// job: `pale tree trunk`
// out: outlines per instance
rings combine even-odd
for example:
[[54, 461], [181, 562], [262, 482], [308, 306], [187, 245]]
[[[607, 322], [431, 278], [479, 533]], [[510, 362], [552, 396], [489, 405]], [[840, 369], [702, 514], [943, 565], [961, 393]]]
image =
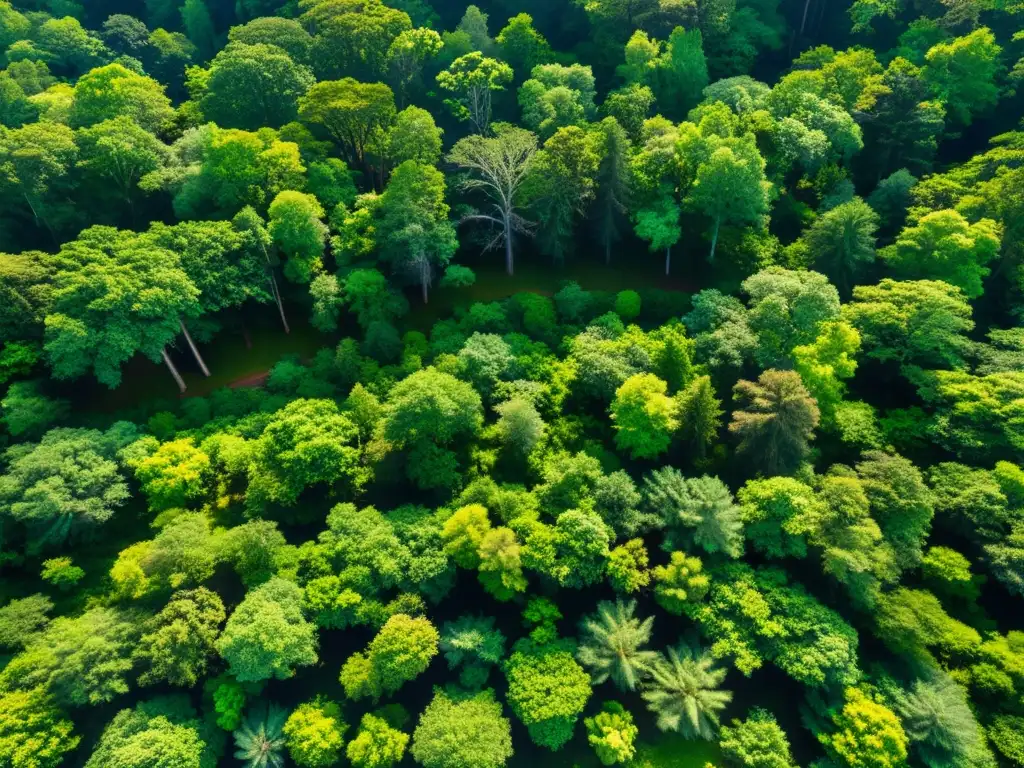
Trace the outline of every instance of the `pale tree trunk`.
[[505, 234], [506, 268], [508, 276], [513, 276], [513, 258], [512, 237], [511, 228], [506, 217]]
[[270, 280], [270, 288], [273, 293], [273, 300], [278, 306], [278, 311], [281, 312], [281, 323], [285, 328], [285, 333], [289, 334], [293, 332], [288, 326], [288, 317], [285, 316], [285, 306], [281, 301], [281, 291], [278, 287], [278, 279], [274, 278], [273, 272], [268, 272]]
[[670, 274], [671, 256], [671, 246], [666, 248], [665, 269], [665, 273], [667, 277]]
[[430, 266], [429, 262], [425, 256], [421, 256], [420, 265], [420, 273], [423, 303], [427, 304], [429, 300], [428, 293], [430, 282]]
[[805, 3], [803, 11], [802, 19], [800, 27], [800, 35], [804, 34], [805, 27], [809, 8], [811, 0], [805, 0]]
[[709, 263], [714, 263], [715, 252], [716, 248], [720, 225], [720, 219], [716, 217], [714, 224], [713, 232], [710, 251], [708, 259]]
[[165, 347], [161, 351], [162, 358], [179, 387], [180, 392], [183, 393], [186, 391], [186, 384], [170, 358]]
[[199, 352], [187, 328], [181, 319], [179, 317], [179, 325], [194, 356], [204, 376], [209, 377], [211, 374]]

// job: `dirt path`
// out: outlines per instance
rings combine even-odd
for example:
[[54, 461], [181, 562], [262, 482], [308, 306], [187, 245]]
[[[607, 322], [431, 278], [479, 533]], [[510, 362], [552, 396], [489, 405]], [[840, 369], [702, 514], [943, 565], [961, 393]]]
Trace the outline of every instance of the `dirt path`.
[[270, 370], [260, 372], [252, 373], [237, 379], [227, 384], [230, 389], [262, 387], [269, 376]]

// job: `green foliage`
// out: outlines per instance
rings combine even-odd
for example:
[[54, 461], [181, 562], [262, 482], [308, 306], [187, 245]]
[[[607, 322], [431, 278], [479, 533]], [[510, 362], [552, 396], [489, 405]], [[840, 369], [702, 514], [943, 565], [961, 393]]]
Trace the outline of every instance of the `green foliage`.
[[703, 573], [703, 564], [699, 558], [686, 556], [683, 552], [674, 551], [670, 555], [670, 563], [653, 568], [651, 573], [655, 586], [654, 593], [655, 599], [661, 607], [671, 614], [680, 615], [687, 613], [687, 606], [700, 602], [706, 596], [710, 583], [709, 577]]
[[222, 601], [216, 593], [201, 587], [195, 590], [175, 592], [162, 611], [149, 621], [133, 658], [145, 668], [139, 678], [140, 685], [149, 685], [164, 681], [176, 686], [188, 688], [196, 685], [206, 674], [210, 661], [216, 653], [216, 639], [226, 616]]
[[343, 736], [347, 726], [342, 719], [341, 709], [338, 704], [322, 699], [317, 699], [311, 702], [301, 704], [289, 715], [282, 729], [289, 755], [296, 764], [309, 768], [323, 768], [337, 763], [342, 752]]
[[513, 712], [525, 725], [533, 742], [554, 751], [562, 747], [571, 737], [578, 718], [591, 694], [590, 678], [561, 641], [539, 644], [531, 640], [523, 640], [517, 643], [505, 664], [505, 671], [509, 686], [507, 700]]
[[798, 374], [790, 371], [769, 370], [761, 374], [757, 382], [742, 380], [734, 386], [734, 396], [742, 407], [734, 412], [728, 429], [739, 437], [738, 453], [749, 455], [767, 474], [780, 474], [795, 468], [806, 456], [820, 418], [820, 412], [816, 402], [805, 387]]
[[460, 668], [459, 682], [468, 689], [479, 689], [486, 682], [490, 666], [498, 664], [504, 659], [505, 637], [499, 630], [495, 629], [493, 617], [471, 616], [463, 616], [454, 622], [447, 622], [442, 627], [440, 642], [440, 649], [443, 653], [450, 669]]
[[897, 716], [888, 708], [857, 688], [848, 688], [845, 693], [845, 702], [842, 709], [833, 714], [834, 732], [820, 734], [819, 739], [835, 757], [839, 764], [851, 768], [895, 768], [906, 763], [908, 739]]
[[216, 649], [228, 663], [232, 675], [240, 682], [252, 682], [272, 678], [285, 679], [295, 674], [295, 667], [313, 664], [317, 661], [317, 640], [313, 625], [304, 619], [301, 608], [302, 590], [294, 584], [278, 577], [250, 591], [230, 616], [221, 635], [216, 642]]
[[647, 569], [649, 562], [648, 554], [642, 539], [635, 538], [627, 541], [623, 544], [612, 549], [609, 553], [606, 569], [611, 584], [616, 591], [627, 594], [636, 592], [649, 584], [652, 576]]
[[722, 726], [720, 736], [720, 745], [727, 764], [741, 768], [791, 768], [794, 764], [790, 751], [789, 741], [784, 731], [777, 723], [773, 715], [766, 710], [754, 708], [745, 720], [733, 720], [732, 726]]
[[73, 588], [85, 575], [85, 570], [73, 564], [72, 558], [67, 557], [49, 559], [43, 562], [43, 568], [40, 575], [43, 580], [56, 586], [63, 591]]
[[348, 697], [356, 700], [368, 696], [376, 700], [383, 695], [392, 695], [403, 685], [424, 672], [438, 652], [439, 634], [430, 621], [422, 617], [415, 618], [402, 614], [397, 614], [390, 617], [370, 643], [365, 653], [356, 653], [347, 660], [341, 671], [340, 680]]
[[708, 653], [695, 650], [684, 643], [675, 648], [670, 647], [652, 668], [650, 683], [642, 694], [649, 708], [656, 716], [656, 723], [659, 729], [677, 731], [689, 739], [713, 739], [718, 725], [718, 712], [728, 704], [732, 697], [731, 692], [718, 690], [726, 674], [725, 670], [714, 666], [714, 658]]
[[930, 767], [971, 764], [982, 748], [982, 735], [980, 727], [967, 702], [966, 691], [946, 675], [936, 672], [932, 679], [915, 681], [911, 690], [897, 692], [894, 708], [899, 715], [911, 746], [921, 761]]
[[576, 658], [586, 667], [590, 668], [593, 684], [601, 684], [610, 679], [620, 689], [634, 691], [650, 673], [658, 654], [643, 648], [650, 640], [653, 624], [653, 616], [642, 620], [633, 616], [636, 606], [635, 601], [611, 603], [599, 602], [597, 613], [584, 619], [581, 625], [581, 639]]
[[74, 750], [80, 741], [80, 737], [74, 734], [72, 721], [63, 718], [61, 713], [44, 691], [38, 689], [0, 694], [0, 760], [13, 768], [56, 768], [62, 763], [65, 754]]
[[644, 495], [647, 506], [659, 514], [666, 529], [664, 548], [670, 550], [691, 542], [711, 554], [721, 552], [733, 558], [740, 557], [743, 547], [743, 521], [730, 491], [719, 479], [707, 476], [685, 479], [674, 467], [664, 467], [649, 474], [644, 480]]
[[273, 703], [268, 702], [264, 705], [254, 707], [250, 710], [240, 728], [233, 733], [236, 748], [234, 756], [245, 764], [247, 768], [282, 768], [285, 763], [284, 749], [287, 743], [283, 731], [287, 715], [286, 710]]
[[614, 765], [620, 763], [629, 763], [635, 755], [634, 741], [639, 731], [633, 723], [632, 715], [617, 702], [609, 701], [603, 704], [602, 711], [593, 717], [584, 719], [589, 741], [603, 765]]
[[427, 768], [501, 768], [513, 754], [510, 723], [502, 714], [501, 704], [496, 701], [492, 690], [488, 689], [472, 695], [451, 697], [442, 690], [437, 690], [433, 699], [421, 715], [414, 733], [410, 752], [416, 761]]
[[50, 619], [48, 614], [53, 610], [53, 602], [40, 593], [23, 598], [11, 600], [0, 609], [0, 646], [8, 649], [23, 648], [47, 625]]
[[409, 739], [408, 735], [394, 728], [384, 719], [373, 714], [364, 714], [358, 732], [346, 747], [346, 755], [355, 768], [390, 768], [402, 760]]
[[213, 746], [205, 741], [205, 727], [185, 697], [169, 696], [137, 704], [134, 709], [125, 709], [118, 712], [104, 730], [91, 756], [85, 765], [89, 768], [129, 768], [141, 765], [161, 763], [189, 768], [204, 768], [215, 763], [217, 758]]

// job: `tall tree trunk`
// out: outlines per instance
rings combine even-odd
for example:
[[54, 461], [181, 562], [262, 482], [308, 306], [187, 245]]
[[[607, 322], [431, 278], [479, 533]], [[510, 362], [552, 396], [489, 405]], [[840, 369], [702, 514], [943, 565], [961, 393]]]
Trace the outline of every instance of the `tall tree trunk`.
[[420, 276], [421, 280], [422, 296], [424, 304], [427, 304], [429, 300], [428, 292], [430, 281], [430, 264], [424, 255], [420, 262]]
[[279, 311], [283, 326], [286, 334], [290, 334], [290, 330], [285, 313], [278, 285], [275, 277], [272, 271], [272, 268], [268, 268], [268, 275], [272, 289], [272, 292]]
[[511, 228], [506, 217], [505, 232], [506, 271], [509, 276], [513, 276], [513, 258], [512, 237]]
[[670, 273], [671, 253], [671, 246], [666, 248], [665, 269], [665, 273], [667, 277]]
[[196, 360], [199, 365], [201, 370], [206, 377], [209, 377], [211, 374], [199, 352], [188, 330], [183, 321], [179, 317], [179, 325]]
[[811, 0], [805, 0], [805, 2], [800, 29], [800, 35], [804, 34], [808, 12]]
[[179, 387], [181, 393], [186, 392], [186, 384], [170, 358], [165, 347], [161, 351], [162, 358]]
[[709, 263], [714, 263], [715, 252], [716, 248], [720, 225], [720, 219], [716, 217], [714, 224], [711, 247], [708, 259]]

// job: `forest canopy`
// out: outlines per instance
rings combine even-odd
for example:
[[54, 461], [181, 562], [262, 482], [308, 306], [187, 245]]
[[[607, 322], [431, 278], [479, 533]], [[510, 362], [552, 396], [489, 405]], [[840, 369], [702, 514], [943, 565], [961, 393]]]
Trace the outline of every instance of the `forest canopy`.
[[0, 768], [329, 768], [522, 768], [529, 766], [675, 768], [1024, 768], [1024, 5], [982, 0], [478, 0], [0, 0]]

